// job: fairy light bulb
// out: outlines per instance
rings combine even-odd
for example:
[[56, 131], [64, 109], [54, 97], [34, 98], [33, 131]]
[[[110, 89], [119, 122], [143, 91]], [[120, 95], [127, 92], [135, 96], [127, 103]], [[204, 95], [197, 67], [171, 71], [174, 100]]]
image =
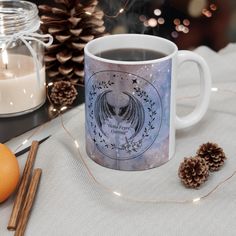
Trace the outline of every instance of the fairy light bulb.
[[79, 144], [77, 140], [74, 140], [74, 143], [77, 149], [79, 149]]
[[122, 194], [116, 191], [113, 191], [113, 194], [119, 197], [123, 196], [122, 195]]
[[195, 198], [191, 201], [194, 203], [196, 203], [200, 201], [202, 199], [199, 197], [197, 198]]
[[210, 89], [212, 90], [210, 91], [217, 92], [218, 90], [218, 88], [214, 87]]
[[213, 11], [216, 11], [217, 9], [217, 5], [213, 3], [213, 4], [210, 5], [210, 9]]
[[67, 109], [67, 106], [64, 106], [60, 108], [60, 111], [63, 111]]
[[103, 14], [107, 17], [112, 18], [116, 18], [125, 11], [127, 4], [128, 6], [129, 0], [126, 0], [122, 7], [122, 8], [119, 9], [115, 15], [108, 15], [105, 13]]
[[124, 9], [122, 7], [119, 11], [119, 13], [123, 13], [124, 11]]
[[157, 21], [157, 22], [161, 25], [165, 23], [165, 19], [163, 17], [159, 17]]
[[28, 141], [28, 139], [25, 139], [22, 143], [22, 145], [25, 145]]
[[151, 17], [148, 21], [148, 25], [151, 27], [156, 27], [158, 23], [156, 19], [152, 18]]
[[155, 8], [154, 13], [156, 16], [160, 16], [162, 13], [160, 9], [156, 9]]

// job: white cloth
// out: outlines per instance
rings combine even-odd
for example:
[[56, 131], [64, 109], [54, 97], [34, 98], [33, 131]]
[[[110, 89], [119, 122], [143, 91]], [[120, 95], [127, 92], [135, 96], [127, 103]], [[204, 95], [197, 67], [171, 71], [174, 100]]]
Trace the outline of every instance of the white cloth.
[[[112, 194], [106, 192], [95, 184], [89, 176], [78, 155], [72, 141], [62, 128], [58, 124], [58, 131], [48, 140], [40, 145], [35, 166], [43, 169], [42, 177], [37, 196], [26, 230], [26, 236], [45, 236], [103, 235], [153, 235], [220, 236], [229, 236], [236, 235], [236, 177], [233, 178], [209, 197], [197, 203], [179, 204], [163, 204], [137, 203], [124, 200]], [[219, 92], [213, 92], [209, 111], [201, 122], [191, 128], [177, 131], [176, 153], [175, 157], [165, 165], [147, 171], [133, 172], [116, 171], [102, 167], [90, 160], [85, 153], [84, 126], [84, 105], [73, 110], [74, 117], [65, 120], [65, 124], [79, 142], [82, 153], [92, 171], [99, 181], [118, 192], [137, 198], [154, 199], [193, 199], [205, 194], [218, 183], [233, 172], [236, 168], [236, 151], [235, 146], [236, 124], [236, 94], [222, 89], [236, 90], [236, 69], [235, 65], [236, 57], [236, 44], [232, 44], [218, 53], [214, 52], [206, 47], [200, 47], [195, 51], [205, 58], [210, 67], [214, 82], [213, 87], [220, 88]], [[186, 189], [181, 185], [177, 175], [179, 165], [185, 156], [194, 155], [199, 145], [208, 141], [216, 142], [223, 147], [228, 158], [225, 165], [219, 172], [211, 173], [207, 182], [198, 190]], [[197, 72], [192, 73], [195, 67], [191, 65], [185, 65], [180, 76], [178, 92], [178, 113], [183, 114], [190, 112], [197, 99], [181, 99], [185, 96], [192, 96], [198, 93]], [[14, 235], [6, 229], [12, 208], [13, 198], [0, 205], [0, 236], [7, 236]], [[18, 158], [22, 172], [27, 155], [26, 154]], [[23, 141], [20, 136], [17, 141]]]

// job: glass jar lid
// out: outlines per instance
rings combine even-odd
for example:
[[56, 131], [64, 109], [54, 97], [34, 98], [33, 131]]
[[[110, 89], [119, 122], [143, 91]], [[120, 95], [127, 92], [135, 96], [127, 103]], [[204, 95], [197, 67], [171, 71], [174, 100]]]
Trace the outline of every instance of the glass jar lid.
[[38, 15], [38, 11], [37, 6], [33, 3], [25, 1], [9, 0], [3, 0], [5, 1], [0, 1], [0, 37], [5, 36], [9, 36], [16, 33], [23, 31], [32, 32], [34, 32], [38, 30], [40, 25], [40, 21]]

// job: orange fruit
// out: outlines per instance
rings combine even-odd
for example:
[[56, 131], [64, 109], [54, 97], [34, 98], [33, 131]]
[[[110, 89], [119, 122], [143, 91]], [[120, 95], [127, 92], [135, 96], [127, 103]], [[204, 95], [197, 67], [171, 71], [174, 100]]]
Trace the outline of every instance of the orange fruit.
[[16, 188], [19, 181], [20, 175], [19, 167], [18, 162], [15, 156], [6, 145], [0, 143], [0, 203], [4, 201], [13, 193]]

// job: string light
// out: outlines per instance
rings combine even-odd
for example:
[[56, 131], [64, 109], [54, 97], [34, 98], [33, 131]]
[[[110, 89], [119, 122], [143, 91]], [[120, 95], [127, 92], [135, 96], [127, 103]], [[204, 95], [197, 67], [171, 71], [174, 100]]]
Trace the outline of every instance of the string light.
[[176, 18], [176, 20], [175, 18], [173, 22], [176, 26], [179, 25], [181, 23], [180, 19]]
[[203, 13], [201, 14], [207, 17], [207, 18], [211, 18], [213, 14], [213, 12], [217, 10], [217, 8], [218, 8], [216, 4], [212, 3], [211, 5], [210, 3], [209, 9], [205, 8], [203, 8], [201, 13]]
[[[234, 176], [236, 175], [236, 170], [228, 177], [219, 183], [212, 189], [207, 193], [205, 195], [201, 196], [191, 199], [184, 199], [180, 200], [170, 199], [148, 199], [134, 198], [123, 194], [110, 188], [99, 181], [97, 179], [90, 169], [87, 163], [81, 154], [78, 141], [74, 138], [70, 131], [65, 127], [62, 115], [63, 114], [59, 113], [62, 127], [65, 131], [70, 137], [72, 139], [79, 156], [80, 159], [84, 165], [89, 175], [94, 181], [95, 183], [106, 191], [114, 195], [122, 198], [129, 201], [143, 203], [151, 203], [155, 204], [162, 203], [172, 203], [179, 204], [196, 203], [203, 199], [207, 198], [208, 197], [212, 194], [220, 187], [226, 182]], [[235, 91], [229, 90], [230, 92], [234, 92], [235, 95], [236, 93]], [[216, 88], [212, 88], [212, 90], [216, 90]], [[219, 88], [217, 88], [217, 91], [219, 91]], [[224, 90], [222, 91], [226, 91], [228, 90]]]
[[194, 199], [193, 198], [192, 202], [195, 203], [200, 201], [202, 199], [199, 197]]
[[25, 145], [28, 141], [28, 139], [27, 139], [23, 141], [22, 144], [23, 145]]
[[189, 30], [186, 26], [183, 30], [183, 33], [187, 34], [189, 31]]
[[37, 133], [43, 128], [47, 125], [48, 122], [45, 123], [34, 130], [21, 144], [15, 148], [14, 153], [15, 153], [23, 146], [34, 136], [37, 134], [35, 133]]
[[142, 24], [146, 27], [151, 27], [153, 28], [159, 25], [163, 25], [165, 23], [165, 19], [161, 17], [160, 17], [156, 20], [155, 18], [151, 18], [147, 20], [145, 16], [141, 15], [139, 18], [140, 21], [144, 23]]
[[143, 23], [144, 26], [147, 27], [149, 26], [148, 21], [149, 20], [145, 20]]
[[126, 0], [123, 6], [124, 7], [121, 7], [115, 15], [109, 15], [104, 13], [105, 16], [109, 18], [116, 18], [125, 11], [126, 8], [129, 2], [129, 0]]
[[162, 13], [160, 9], [156, 9], [155, 8], [154, 13], [156, 16], [160, 16]]
[[204, 8], [202, 11], [202, 14], [207, 17], [209, 18], [212, 17], [212, 13], [208, 10]]
[[113, 195], [114, 194], [119, 197], [123, 196], [122, 195], [122, 194], [116, 191], [113, 191]]
[[79, 145], [77, 140], [74, 140], [75, 145], [78, 150], [79, 146]]
[[[14, 151], [14, 153], [15, 153], [30, 140], [33, 139], [31, 138], [37, 134], [35, 133], [37, 133], [49, 123], [50, 123], [51, 120], [57, 116], [61, 112], [59, 111], [64, 111], [69, 108], [65, 106], [59, 109], [57, 109], [54, 107], [52, 102], [49, 96], [48, 91], [48, 87], [51, 87], [53, 84], [53, 82], [49, 82], [46, 86], [46, 94], [50, 104], [52, 105], [48, 108], [55, 113], [55, 115], [50, 117], [49, 121], [40, 126], [33, 131], [32, 134], [30, 134], [19, 146], [18, 145]], [[78, 85], [81, 86], [79, 83]], [[74, 84], [76, 85], [78, 84]]]
[[210, 4], [210, 8], [212, 11], [216, 11], [217, 9], [217, 5], [215, 4]]
[[176, 30], [180, 32], [181, 31], [183, 31], [185, 27], [183, 27], [185, 26], [181, 24], [177, 26], [176, 25]]
[[[201, 196], [196, 197], [192, 199], [184, 199], [180, 200], [174, 199], [148, 199], [134, 198], [117, 191], [114, 190], [105, 185], [101, 182], [97, 180], [97, 179], [90, 169], [87, 163], [80, 152], [79, 143], [73, 136], [69, 130], [65, 127], [62, 114], [59, 111], [59, 114], [61, 122], [62, 127], [72, 140], [78, 153], [79, 157], [87, 171], [89, 175], [97, 185], [104, 189], [105, 191], [110, 193], [125, 200], [140, 203], [160, 204], [160, 203], [181, 204], [186, 204], [193, 203], [195, 204], [206, 198], [210, 196], [218, 189], [229, 180], [236, 175], [236, 170], [229, 176], [217, 184], [215, 187], [205, 194]], [[221, 89], [214, 87], [211, 90], [215, 92], [219, 91], [228, 92], [235, 94], [236, 94], [236, 91], [224, 89]], [[45, 124], [41, 126], [32, 133], [28, 138], [23, 141], [21, 145], [26, 143], [31, 137], [43, 127], [46, 123]], [[200, 96], [199, 94], [191, 97], [183, 97], [185, 98], [183, 99], [189, 98], [187, 99], [194, 98]]]
[[148, 199], [134, 198], [129, 196], [113, 190], [97, 180], [97, 179], [90, 169], [82, 155], [80, 151], [78, 142], [77, 141], [70, 132], [65, 126], [61, 114], [61, 122], [62, 126], [65, 131], [72, 139], [78, 152], [79, 156], [91, 178], [101, 187], [106, 191], [124, 199], [129, 201], [143, 203], [151, 203], [155, 204], [162, 203], [172, 203], [181, 204], [192, 203], [196, 203], [203, 199], [208, 197], [212, 194], [220, 187], [226, 182], [234, 176], [236, 175], [236, 170], [228, 177], [215, 186], [215, 187], [206, 194], [192, 199], [185, 199], [181, 200], [169, 199]]
[[212, 90], [210, 91], [217, 92], [218, 90], [218, 88], [214, 87], [210, 89]]
[[165, 22], [164, 18], [160, 17], [159, 19], [158, 17], [158, 23], [161, 25], [165, 23]]
[[175, 26], [175, 31], [172, 32], [171, 35], [173, 38], [177, 38], [179, 36], [178, 32], [180, 33], [182, 32], [186, 34], [189, 33], [189, 29], [188, 27], [190, 24], [190, 20], [186, 19], [182, 20], [184, 21], [182, 23], [181, 20], [177, 18], [176, 17], [173, 21], [173, 22]]
[[122, 7], [119, 11], [119, 13], [123, 13], [124, 11], [124, 9]]
[[143, 22], [147, 19], [145, 15], [140, 15], [139, 18], [140, 21]]
[[[207, 18], [211, 18], [213, 14], [213, 12], [217, 10], [217, 5], [213, 3], [212, 2], [209, 6], [210, 10], [206, 9], [206, 1], [202, 0], [197, 9], [196, 11], [195, 7], [197, 1], [192, 1], [190, 5], [189, 14], [193, 17], [199, 17], [201, 14], [207, 17]], [[185, 34], [188, 34], [190, 30], [188, 27], [190, 25], [190, 21], [188, 19], [184, 19], [182, 25], [180, 19], [177, 18], [173, 21], [175, 26], [181, 26], [179, 27], [175, 27], [175, 31], [172, 31], [171, 35], [173, 38], [177, 38], [179, 36], [178, 32], [181, 32]], [[165, 23], [165, 19], [163, 17], [159, 17], [157, 20], [153, 18], [148, 19], [143, 15], [139, 15], [139, 20], [144, 23], [142, 24], [146, 27], [153, 27], [151, 28], [157, 27], [164, 24]], [[122, 7], [118, 10], [116, 14], [112, 15], [106, 14], [103, 15], [109, 18], [116, 18], [125, 11], [130, 0], [126, 0], [123, 7]], [[153, 10], [153, 12], [155, 16], [161, 16], [162, 12], [159, 8]], [[90, 12], [86, 12], [87, 14], [91, 14]], [[191, 11], [195, 10], [194, 11], [194, 12]]]
[[177, 38], [179, 36], [178, 32], [174, 31], [171, 33], [171, 35], [173, 38]]
[[184, 19], [183, 22], [183, 23], [185, 26], [189, 26], [190, 25], [190, 21], [188, 19]]
[[156, 27], [158, 23], [156, 19], [152, 18], [151, 17], [148, 21], [148, 25], [151, 27]]
[[60, 108], [60, 111], [65, 111], [67, 108], [67, 106], [64, 106]]

